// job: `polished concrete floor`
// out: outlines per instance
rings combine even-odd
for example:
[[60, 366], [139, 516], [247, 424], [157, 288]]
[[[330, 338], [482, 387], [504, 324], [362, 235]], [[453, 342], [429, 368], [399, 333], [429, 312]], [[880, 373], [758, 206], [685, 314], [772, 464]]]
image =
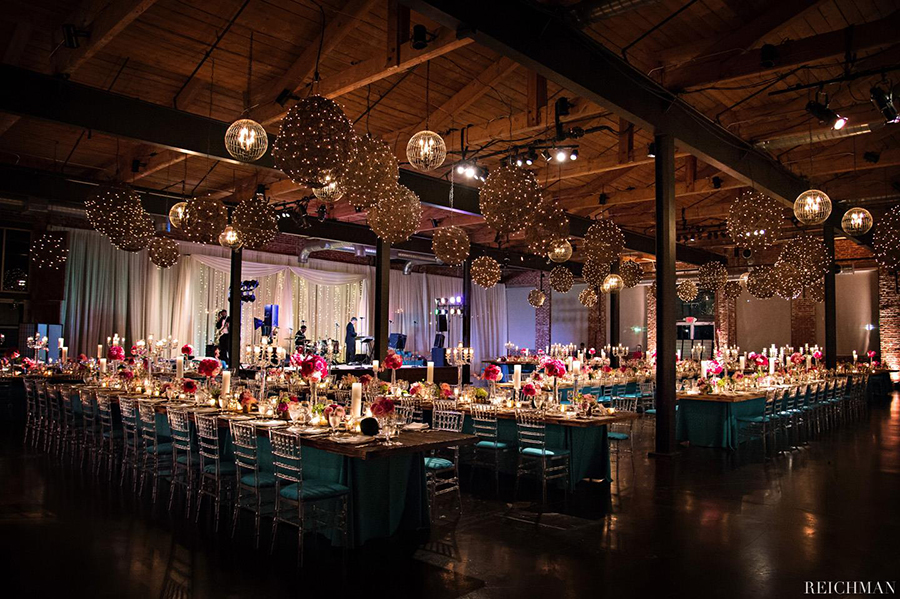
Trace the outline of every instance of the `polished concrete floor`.
[[[166, 514], [112, 485], [96, 481], [40, 454], [23, 449], [18, 429], [7, 424], [0, 429], [0, 570], [3, 576], [1, 597], [266, 597], [320, 594], [442, 598], [595, 597], [677, 597], [778, 598], [803, 596], [806, 581], [865, 580], [898, 580], [900, 560], [900, 394], [872, 408], [867, 421], [851, 425], [793, 453], [764, 464], [750, 457], [694, 448], [671, 460], [645, 458], [652, 429], [646, 428], [634, 461], [623, 455], [609, 516], [600, 514], [597, 488], [582, 489], [562, 512], [540, 514], [526, 501], [510, 504], [511, 488], [501, 490], [502, 500], [491, 499], [490, 485], [476, 481], [464, 495], [463, 516], [441, 518], [427, 545], [416, 546], [397, 540], [344, 556], [322, 544], [308, 544], [306, 569], [295, 569], [296, 549], [287, 534], [273, 557], [252, 549], [248, 527], [235, 538]], [[452, 505], [444, 505], [441, 513], [453, 516]]]

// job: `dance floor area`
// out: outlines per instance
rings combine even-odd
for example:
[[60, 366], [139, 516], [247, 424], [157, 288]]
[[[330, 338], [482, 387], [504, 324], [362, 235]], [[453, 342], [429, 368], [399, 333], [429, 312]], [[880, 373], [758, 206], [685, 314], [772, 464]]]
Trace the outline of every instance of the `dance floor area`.
[[[427, 544], [395, 539], [345, 554], [308, 538], [306, 567], [296, 570], [296, 545], [289, 534], [280, 538], [274, 555], [252, 549], [251, 527], [246, 520], [233, 541], [228, 526], [214, 534], [210, 521], [191, 522], [170, 518], [162, 501], [154, 509], [114, 483], [97, 480], [45, 454], [23, 449], [20, 431], [5, 422], [0, 439], [0, 537], [4, 540], [1, 564], [6, 597], [170, 597], [291, 596], [325, 592], [332, 596], [372, 594], [379, 590], [395, 597], [471, 598], [616, 596], [621, 597], [793, 597], [803, 595], [807, 580], [890, 580], [900, 569], [895, 546], [900, 530], [900, 393], [872, 406], [868, 419], [833, 432], [803, 448], [765, 462], [740, 453], [691, 447], [674, 459], [649, 458], [650, 429], [640, 437], [646, 446], [636, 448], [634, 466], [625, 454], [612, 490], [612, 513], [601, 516], [591, 490], [580, 489], [561, 512], [539, 513], [527, 500], [533, 489], [523, 489], [518, 503], [512, 503], [512, 479], [503, 480], [500, 500], [494, 499], [491, 481], [463, 472], [463, 511], [457, 519], [452, 501], [445, 502]], [[269, 538], [264, 525], [263, 548]]]

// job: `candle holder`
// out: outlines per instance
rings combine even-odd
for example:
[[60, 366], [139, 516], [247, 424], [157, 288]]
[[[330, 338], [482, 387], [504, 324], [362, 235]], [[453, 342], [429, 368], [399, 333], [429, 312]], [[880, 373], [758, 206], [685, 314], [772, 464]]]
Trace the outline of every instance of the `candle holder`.
[[36, 363], [40, 361], [40, 352], [48, 350], [48, 339], [45, 335], [44, 337], [27, 337], [27, 346], [34, 351]]
[[617, 358], [618, 358], [618, 364], [621, 365], [622, 359], [629, 354], [629, 348], [620, 344], [616, 347], [611, 348], [611, 354]]
[[458, 373], [458, 388], [462, 389], [463, 380], [463, 367], [471, 365], [473, 354], [473, 349], [469, 347], [464, 347], [460, 342], [457, 347], [446, 350], [446, 360], [449, 365], [457, 367]]

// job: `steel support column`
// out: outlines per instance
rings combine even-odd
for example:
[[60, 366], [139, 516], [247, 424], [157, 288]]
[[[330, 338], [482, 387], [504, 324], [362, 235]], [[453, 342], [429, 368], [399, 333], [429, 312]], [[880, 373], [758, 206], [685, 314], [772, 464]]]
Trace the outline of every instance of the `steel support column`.
[[376, 243], [375, 268], [375, 307], [373, 336], [375, 341], [374, 350], [374, 359], [382, 361], [387, 353], [390, 322], [389, 317], [389, 293], [390, 271], [390, 244], [378, 239]]
[[[835, 277], [835, 267], [833, 263], [825, 276], [825, 300], [824, 304], [825, 312], [825, 346], [824, 351], [826, 368], [832, 369], [836, 367], [837, 359], [836, 328], [836, 300]], [[833, 259], [835, 250], [834, 241], [834, 228], [827, 224], [823, 229], [823, 239], [829, 254]]]
[[[611, 348], [619, 345], [621, 341], [620, 309], [621, 303], [620, 293], [609, 293], [609, 315], [608, 313], [610, 335], [609, 336], [609, 344]], [[618, 275], [619, 269], [619, 263], [615, 262], [611, 265], [610, 272]], [[617, 365], [621, 364], [622, 360], [620, 357]]]
[[229, 353], [230, 353], [229, 368], [237, 371], [240, 367], [241, 345], [241, 311], [242, 307], [241, 296], [242, 264], [242, 249], [233, 249], [231, 253], [230, 278], [231, 295], [229, 305], [229, 311], [231, 322], [229, 329], [230, 336]]
[[676, 398], [675, 394], [676, 378], [675, 365], [676, 343], [676, 281], [675, 258], [676, 203], [675, 190], [675, 153], [674, 136], [670, 134], [657, 134], [655, 138], [656, 234], [657, 320], [656, 363], [656, 436], [655, 453], [659, 455], [670, 455], [675, 452], [676, 444], [675, 434]]

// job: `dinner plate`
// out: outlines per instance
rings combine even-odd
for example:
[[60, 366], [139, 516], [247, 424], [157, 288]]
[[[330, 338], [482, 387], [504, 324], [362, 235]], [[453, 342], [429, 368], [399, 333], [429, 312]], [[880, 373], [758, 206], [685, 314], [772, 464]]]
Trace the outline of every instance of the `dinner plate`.
[[285, 421], [272, 419], [273, 420], [255, 420], [250, 423], [256, 426], [276, 428], [275, 427], [287, 426], [289, 424]]
[[334, 442], [341, 444], [353, 444], [355, 445], [367, 443], [372, 441], [376, 438], [370, 436], [362, 435], [353, 435], [349, 436], [340, 436], [333, 438]]
[[428, 429], [429, 425], [426, 423], [414, 423], [416, 422], [407, 424], [403, 428], [403, 430], [410, 431], [419, 431]]

